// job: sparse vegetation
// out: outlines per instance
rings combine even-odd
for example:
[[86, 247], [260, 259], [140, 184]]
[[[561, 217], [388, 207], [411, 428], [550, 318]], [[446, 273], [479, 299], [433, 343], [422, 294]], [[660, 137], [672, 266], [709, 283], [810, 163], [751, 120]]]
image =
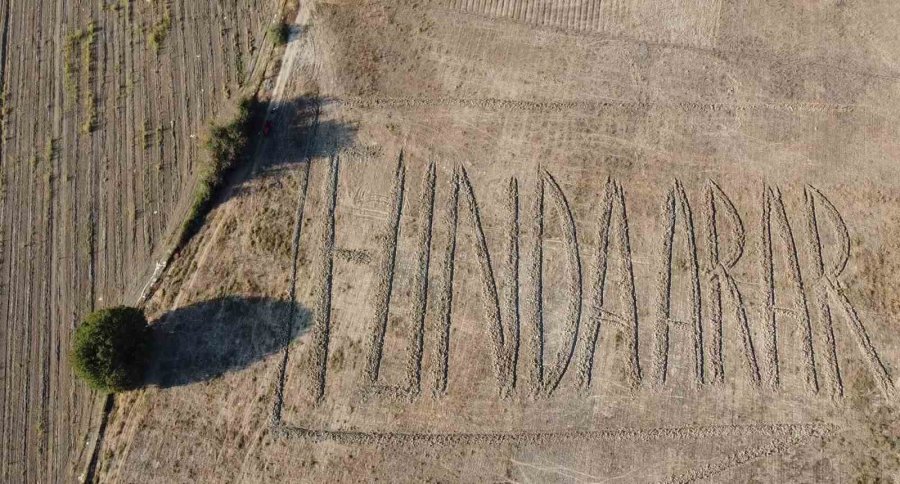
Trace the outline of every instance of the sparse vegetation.
[[147, 35], [147, 40], [157, 54], [160, 52], [163, 43], [167, 37], [172, 23], [170, 10], [168, 0], [163, 3], [163, 11], [162, 16], [150, 29]]
[[289, 39], [290, 29], [288, 24], [282, 21], [271, 26], [269, 30], [269, 34], [272, 41], [276, 46], [281, 46], [286, 45]]
[[3, 92], [0, 92], [0, 130], [3, 130], [0, 134], [4, 141], [6, 138], [6, 133], [8, 118], [12, 111], [12, 107], [8, 101], [9, 95], [8, 91], [4, 90]]
[[130, 6], [130, 0], [121, 0], [108, 4], [103, 4], [103, 10], [105, 11], [114, 12], [118, 13], [127, 12]]
[[4, 104], [3, 106], [0, 106], [0, 145], [6, 142], [9, 138], [8, 134], [10, 108]]
[[[238, 86], [242, 86], [246, 74], [244, 65], [243, 56], [240, 50], [238, 49], [235, 56], [235, 70], [237, 78], [237, 82]], [[227, 95], [230, 99], [230, 91]]]
[[150, 147], [150, 142], [151, 134], [149, 126], [149, 122], [145, 119], [142, 125], [141, 132], [141, 145], [143, 150], [148, 150]]
[[164, 133], [166, 129], [165, 125], [160, 125], [156, 127], [155, 133], [156, 141], [156, 145], [158, 149], [162, 149], [162, 146], [164, 137]]
[[250, 140], [250, 130], [257, 102], [253, 95], [241, 99], [232, 118], [226, 124], [215, 124], [211, 126], [204, 145], [208, 156], [207, 161], [200, 174], [189, 213], [181, 229], [178, 246], [183, 245], [196, 231], [211, 208], [213, 198], [222, 185], [227, 174], [245, 157]]
[[75, 61], [78, 49], [82, 36], [82, 31], [78, 30], [69, 34], [66, 39], [64, 55], [65, 87], [66, 92], [70, 101], [76, 99], [78, 90], [77, 68]]
[[92, 22], [88, 29], [86, 38], [82, 43], [82, 61], [84, 81], [86, 88], [86, 93], [83, 99], [83, 111], [84, 119], [82, 123], [81, 130], [84, 134], [90, 134], [95, 128], [97, 123], [96, 100], [96, 96], [92, 87], [93, 79], [93, 68], [96, 39], [96, 25]]
[[49, 138], [46, 143], [45, 146], [44, 160], [48, 162], [48, 163], [52, 161], [55, 157], [57, 150], [57, 140], [54, 138]]
[[85, 118], [82, 125], [82, 132], [86, 134], [92, 132], [95, 128], [97, 123], [96, 98], [92, 85], [93, 83], [94, 61], [96, 49], [96, 35], [98, 28], [94, 22], [90, 22], [86, 32], [86, 36], [82, 43], [82, 64], [84, 71], [84, 82], [87, 87], [84, 101], [84, 114]]
[[[79, 96], [79, 84], [86, 86], [85, 95], [82, 101], [84, 119], [81, 126], [81, 131], [87, 135], [95, 129], [97, 123], [96, 96], [92, 88], [98, 27], [95, 22], [90, 22], [86, 28], [74, 31], [67, 36], [64, 53], [64, 63], [65, 89], [70, 103]], [[78, 76], [80, 67], [76, 64], [76, 55], [80, 50], [80, 66], [81, 80]]]
[[122, 306], [96, 311], [88, 316], [75, 331], [71, 360], [76, 374], [95, 390], [108, 393], [122, 391], [134, 388], [142, 382], [145, 368], [150, 352], [150, 330], [143, 312], [137, 308]]

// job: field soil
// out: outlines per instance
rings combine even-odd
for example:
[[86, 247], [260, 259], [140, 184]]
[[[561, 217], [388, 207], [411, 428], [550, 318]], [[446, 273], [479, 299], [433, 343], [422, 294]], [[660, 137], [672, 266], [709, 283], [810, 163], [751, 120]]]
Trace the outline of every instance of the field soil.
[[103, 398], [74, 380], [68, 357], [71, 336], [80, 319], [92, 309], [119, 304], [135, 304], [171, 245], [171, 237], [184, 219], [202, 160], [202, 140], [207, 124], [261, 73], [273, 49], [264, 34], [283, 7], [281, 0], [202, 1], [186, 0], [124, 0], [80, 1], [4, 0], [0, 5], [0, 239], [0, 383], [0, 482], [78, 482], [90, 457], [102, 414]]
[[277, 77], [266, 92], [273, 131], [257, 145], [247, 178], [229, 189], [198, 236], [176, 257], [147, 304], [158, 342], [148, 388], [117, 397], [100, 453], [98, 477], [102, 482], [585, 481], [843, 482], [897, 479], [900, 474], [900, 322], [900, 181], [896, 175], [900, 110], [900, 11], [890, 2], [808, 4], [803, 2], [449, 1], [318, 1], [302, 3]]

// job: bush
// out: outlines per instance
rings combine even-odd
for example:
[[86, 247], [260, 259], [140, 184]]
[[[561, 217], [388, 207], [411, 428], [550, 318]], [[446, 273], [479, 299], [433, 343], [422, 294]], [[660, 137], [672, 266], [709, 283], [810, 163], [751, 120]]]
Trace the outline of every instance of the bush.
[[76, 374], [93, 388], [100, 391], [110, 393], [134, 388], [142, 384], [145, 368], [149, 357], [150, 343], [150, 329], [143, 313], [140, 309], [123, 306], [99, 310], [89, 315], [75, 331], [72, 353], [72, 361]]
[[288, 24], [282, 21], [278, 23], [271, 26], [269, 30], [273, 43], [277, 46], [282, 46], [288, 43], [290, 33]]
[[249, 96], [239, 100], [233, 117], [226, 124], [212, 124], [204, 146], [208, 155], [208, 160], [201, 170], [198, 182], [193, 194], [193, 200], [186, 219], [182, 225], [175, 249], [181, 248], [199, 229], [213, 205], [214, 197], [224, 184], [226, 176], [249, 154], [250, 136], [254, 116], [259, 107], [255, 96]]

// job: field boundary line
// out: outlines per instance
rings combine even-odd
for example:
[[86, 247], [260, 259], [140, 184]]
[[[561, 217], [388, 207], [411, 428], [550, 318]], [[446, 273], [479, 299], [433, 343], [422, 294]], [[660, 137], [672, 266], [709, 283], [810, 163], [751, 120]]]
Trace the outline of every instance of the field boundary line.
[[349, 108], [368, 109], [388, 108], [403, 109], [443, 108], [452, 107], [480, 109], [491, 111], [553, 112], [576, 111], [597, 111], [605, 109], [621, 109], [642, 111], [654, 108], [661, 108], [674, 110], [703, 112], [726, 111], [744, 112], [751, 111], [824, 112], [852, 112], [863, 106], [856, 104], [842, 104], [822, 102], [765, 102], [743, 103], [687, 102], [666, 103], [633, 101], [617, 99], [607, 99], [587, 100], [583, 99], [534, 101], [505, 98], [485, 97], [358, 97], [332, 97], [330, 101]]
[[793, 448], [817, 438], [827, 438], [838, 430], [835, 426], [822, 423], [797, 423], [685, 426], [641, 428], [616, 428], [587, 431], [555, 432], [526, 431], [522, 432], [436, 433], [410, 432], [384, 432], [314, 429], [273, 422], [271, 430], [275, 436], [315, 444], [327, 442], [343, 445], [374, 445], [380, 447], [395, 445], [409, 446], [498, 445], [542, 445], [584, 443], [680, 441], [696, 440], [701, 441], [733, 437], [772, 437], [771, 441], [761, 444], [748, 443], [740, 449], [710, 463], [698, 463], [695, 467], [679, 472], [669, 474], [663, 482], [670, 483], [692, 482], [716, 475], [766, 457], [782, 454]]
[[430, 433], [426, 432], [394, 432], [317, 429], [288, 425], [281, 420], [272, 426], [273, 434], [312, 443], [331, 442], [347, 445], [359, 444], [454, 445], [522, 443], [527, 444], [548, 444], [574, 442], [594, 442], [680, 440], [758, 436], [766, 436], [795, 439], [825, 437], [835, 432], [836, 428], [832, 425], [820, 423], [795, 423], [683, 426], [640, 428], [617, 428], [582, 431], [554, 432], [550, 431]]

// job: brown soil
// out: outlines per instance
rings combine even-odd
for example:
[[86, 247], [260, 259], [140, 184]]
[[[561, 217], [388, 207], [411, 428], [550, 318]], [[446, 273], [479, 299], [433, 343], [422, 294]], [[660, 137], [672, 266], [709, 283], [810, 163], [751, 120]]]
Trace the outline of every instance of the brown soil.
[[88, 461], [101, 413], [102, 399], [74, 381], [68, 358], [71, 333], [79, 320], [91, 309], [122, 303], [135, 304], [157, 261], [163, 259], [168, 239], [183, 220], [202, 156], [201, 140], [206, 124], [246, 86], [271, 49], [265, 44], [264, 33], [284, 2], [280, 0], [244, 0], [237, 2], [162, 0], [46, 1], [12, 0], [0, 4], [0, 89], [2, 93], [2, 139], [0, 143], [0, 273], [0, 308], [4, 321], [0, 335], [0, 409], [0, 482], [76, 482]]
[[150, 387], [118, 398], [101, 451], [100, 480], [119, 482], [175, 481], [601, 481], [840, 482], [895, 478], [900, 474], [897, 376], [900, 371], [898, 288], [897, 96], [900, 11], [888, 2], [809, 5], [752, 2], [538, 1], [445, 2], [321, 1], [300, 5], [297, 37], [288, 45], [273, 92], [275, 131], [257, 150], [253, 174], [213, 211], [206, 226], [169, 268], [147, 307], [169, 343], [152, 370]]

